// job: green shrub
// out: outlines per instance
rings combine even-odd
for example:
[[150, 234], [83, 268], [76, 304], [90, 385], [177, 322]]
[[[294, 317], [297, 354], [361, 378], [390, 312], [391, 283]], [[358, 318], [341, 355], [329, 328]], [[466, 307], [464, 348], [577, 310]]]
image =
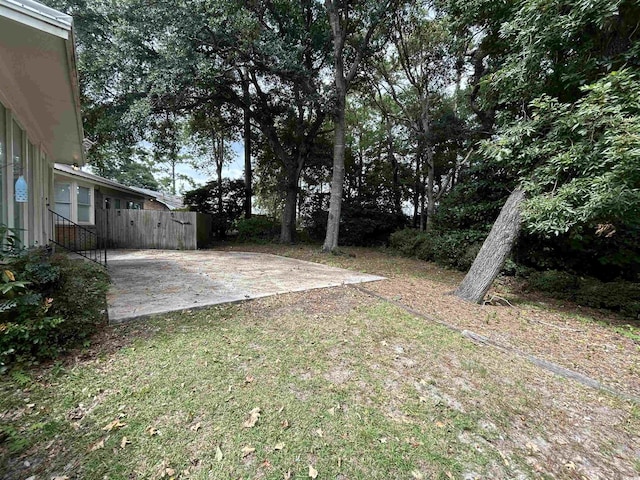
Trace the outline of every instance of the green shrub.
[[410, 229], [406, 229], [398, 230], [390, 235], [389, 242], [391, 248], [396, 250], [404, 255], [411, 256], [418, 256], [418, 253], [423, 243], [428, 240], [428, 236], [425, 233], [415, 229]]
[[434, 249], [434, 243], [432, 238], [423, 233], [416, 238], [415, 249], [415, 256], [420, 259], [424, 261], [434, 261], [435, 256]]
[[566, 272], [554, 270], [535, 272], [528, 277], [528, 287], [544, 292], [555, 298], [573, 301], [582, 306], [616, 311], [633, 318], [640, 319], [640, 284], [626, 281], [603, 282], [591, 277], [579, 277]]
[[393, 233], [390, 238], [390, 246], [404, 255], [413, 256], [425, 261], [433, 261], [442, 266], [463, 270], [468, 270], [480, 249], [485, 236], [484, 232], [474, 230], [464, 231], [455, 231], [444, 233], [437, 232], [427, 233], [411, 229], [404, 229]]
[[272, 241], [278, 236], [280, 229], [280, 224], [277, 222], [264, 216], [259, 216], [255, 215], [248, 219], [240, 219], [236, 222], [237, 236], [237, 240], [243, 242], [267, 242]]
[[528, 284], [530, 288], [547, 293], [552, 294], [555, 298], [575, 300], [577, 291], [579, 287], [579, 278], [566, 272], [554, 270], [547, 270], [549, 271], [533, 272], [528, 279]]
[[433, 260], [440, 265], [464, 271], [468, 270], [476, 256], [481, 246], [485, 236], [483, 232], [472, 230], [466, 231], [454, 231], [434, 236], [432, 240], [433, 246]]
[[[63, 255], [52, 255], [44, 247], [3, 252], [1, 257], [3, 286], [0, 297], [0, 368], [5, 368], [9, 363], [54, 357], [62, 351], [86, 338], [95, 331], [98, 325], [105, 321], [106, 293], [109, 281], [106, 271], [96, 264], [70, 259]], [[13, 278], [13, 283], [23, 285], [18, 289], [7, 289]]]

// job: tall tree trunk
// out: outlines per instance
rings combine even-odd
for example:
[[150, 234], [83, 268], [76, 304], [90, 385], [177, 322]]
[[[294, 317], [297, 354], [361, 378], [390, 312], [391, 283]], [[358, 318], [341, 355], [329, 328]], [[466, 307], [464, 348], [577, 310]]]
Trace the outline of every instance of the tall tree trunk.
[[[434, 166], [433, 153], [429, 145], [427, 153], [427, 163], [428, 167], [426, 189], [426, 222], [424, 222], [424, 229], [427, 233], [431, 231], [433, 224], [433, 218], [435, 211], [435, 205], [434, 182], [435, 170]], [[423, 208], [423, 216], [424, 214], [424, 206]]]
[[502, 268], [517, 238], [520, 228], [520, 206], [524, 199], [524, 192], [517, 187], [507, 199], [488, 236], [482, 246], [469, 271], [456, 291], [455, 295], [465, 300], [480, 304], [490, 287]]
[[177, 154], [172, 152], [171, 167], [172, 191], [172, 195], [176, 195], [176, 176], [175, 169], [177, 161]]
[[394, 209], [396, 213], [401, 213], [402, 208], [401, 205], [401, 194], [399, 186], [399, 166], [395, 156], [391, 122], [387, 116], [385, 119], [387, 151], [387, 158], [392, 168], [392, 196], [394, 204]]
[[346, 95], [346, 86], [343, 78], [336, 77], [336, 84], [338, 92], [338, 96], [335, 115], [335, 123], [333, 161], [333, 167], [330, 200], [326, 235], [322, 250], [326, 252], [332, 251], [338, 246], [339, 227], [341, 212], [342, 195], [345, 172], [344, 158], [345, 152], [345, 117]]
[[287, 165], [287, 171], [285, 204], [282, 216], [281, 232], [279, 241], [283, 244], [292, 244], [295, 240], [296, 217], [298, 194], [298, 184], [300, 172], [300, 168], [296, 165]]
[[218, 216], [225, 221], [220, 221], [219, 232], [219, 238], [224, 238], [226, 233], [226, 223], [223, 200], [223, 190], [222, 192], [223, 180], [222, 173], [224, 161], [224, 140], [220, 137], [216, 136], [215, 132], [212, 132], [213, 140], [213, 144], [215, 152], [215, 159], [217, 179], [218, 188], [217, 195]]
[[252, 176], [251, 153], [251, 118], [250, 103], [251, 101], [249, 87], [249, 83], [246, 76], [240, 70], [240, 76], [242, 80], [243, 102], [244, 102], [243, 115], [243, 130], [244, 152], [244, 181], [245, 185], [244, 212], [245, 218], [251, 218], [252, 212]]
[[419, 214], [420, 210], [419, 206], [421, 186], [421, 164], [420, 160], [421, 154], [421, 140], [419, 140], [418, 150], [416, 154], [416, 166], [413, 199], [414, 208], [412, 224], [413, 228], [418, 228], [419, 224]]
[[251, 129], [250, 114], [247, 107], [244, 108], [244, 130], [243, 134], [244, 146], [244, 181], [245, 185], [244, 212], [245, 218], [251, 218], [252, 212], [252, 176], [251, 153]]

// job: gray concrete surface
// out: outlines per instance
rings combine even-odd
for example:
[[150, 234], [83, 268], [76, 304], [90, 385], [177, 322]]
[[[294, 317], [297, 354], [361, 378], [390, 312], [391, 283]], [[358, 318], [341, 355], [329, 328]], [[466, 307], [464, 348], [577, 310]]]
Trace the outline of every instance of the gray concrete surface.
[[383, 280], [381, 277], [269, 254], [221, 251], [177, 251], [155, 250], [125, 251], [109, 251], [109, 272], [113, 281], [108, 297], [108, 313], [110, 323], [118, 323], [157, 314], [263, 297], [278, 294], [349, 284]]

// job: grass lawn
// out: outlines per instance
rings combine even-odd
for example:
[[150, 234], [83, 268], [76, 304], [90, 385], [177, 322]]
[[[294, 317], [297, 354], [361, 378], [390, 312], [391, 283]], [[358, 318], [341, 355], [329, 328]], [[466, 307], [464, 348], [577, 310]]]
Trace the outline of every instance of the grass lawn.
[[[97, 337], [91, 348], [76, 352], [61, 363], [0, 378], [0, 478], [77, 479], [231, 478], [408, 479], [510, 479], [515, 478], [628, 479], [640, 477], [640, 409], [637, 404], [550, 374], [520, 357], [474, 343], [453, 330], [408, 313], [404, 309], [350, 286], [270, 297], [242, 304], [167, 315], [147, 321], [114, 327]], [[408, 303], [410, 282], [424, 283], [436, 304], [457, 279], [457, 274], [413, 261], [372, 252], [366, 259], [359, 249], [354, 257], [324, 257], [322, 261], [389, 276], [396, 293], [377, 285], [378, 292]], [[626, 348], [632, 340], [615, 332], [615, 328], [589, 323], [610, 333]], [[290, 251], [270, 247], [282, 253], [315, 259], [311, 249]], [[476, 313], [458, 309], [458, 313], [471, 323]], [[443, 310], [438, 318], [452, 320], [453, 313]], [[624, 375], [616, 385], [623, 390], [627, 381]], [[571, 321], [575, 312], [557, 313]]]

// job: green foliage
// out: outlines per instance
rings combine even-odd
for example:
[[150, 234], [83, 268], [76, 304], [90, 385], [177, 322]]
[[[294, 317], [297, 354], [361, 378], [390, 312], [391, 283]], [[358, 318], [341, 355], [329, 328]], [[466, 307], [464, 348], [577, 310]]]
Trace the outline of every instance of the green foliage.
[[574, 104], [564, 104], [548, 96], [541, 97], [532, 104], [534, 112], [530, 120], [516, 123], [502, 131], [498, 141], [485, 143], [483, 150], [489, 159], [498, 163], [516, 163], [529, 196], [523, 211], [523, 219], [529, 231], [546, 235], [559, 235], [575, 228], [594, 227], [599, 224], [638, 224], [640, 217], [640, 104], [640, 82], [628, 70], [614, 73], [583, 89], [585, 96]]
[[395, 232], [390, 235], [389, 244], [390, 248], [396, 250], [404, 255], [412, 257], [418, 256], [418, 252], [423, 243], [427, 242], [430, 236], [418, 230], [406, 228]]
[[[405, 225], [407, 220], [404, 214], [394, 212], [391, 205], [387, 209], [380, 205], [361, 203], [355, 200], [344, 199], [342, 207], [339, 235], [341, 244], [355, 246], [379, 246], [387, 244], [392, 233]], [[313, 239], [320, 240], [325, 237], [328, 213], [323, 207], [309, 211], [304, 221], [305, 229]]]
[[224, 179], [222, 185], [222, 201], [223, 209], [220, 211], [218, 202], [219, 186], [217, 181], [212, 181], [203, 186], [185, 193], [184, 198], [184, 202], [190, 211], [209, 214], [213, 216], [213, 232], [225, 232], [243, 215], [244, 211], [243, 207], [245, 194], [245, 186], [243, 180], [236, 180]]
[[569, 300], [583, 306], [613, 310], [635, 319], [640, 319], [640, 283], [624, 281], [605, 282], [589, 277], [579, 277], [565, 272], [554, 270], [545, 271], [532, 273], [528, 279], [529, 287], [546, 293], [556, 298]]
[[264, 216], [255, 215], [248, 219], [244, 218], [239, 219], [236, 223], [237, 235], [237, 240], [243, 242], [269, 242], [274, 240], [278, 236], [280, 229], [280, 224], [277, 222]]
[[469, 269], [479, 250], [486, 235], [484, 232], [472, 230], [443, 232], [436, 232], [427, 233], [411, 229], [405, 229], [393, 233], [390, 238], [390, 247], [405, 255], [414, 256], [425, 261], [433, 261], [439, 265], [464, 271]]
[[12, 362], [55, 357], [60, 352], [91, 334], [104, 319], [105, 296], [109, 281], [106, 273], [100, 266], [80, 261], [72, 261], [61, 255], [52, 255], [44, 248], [13, 250], [2, 255], [2, 262], [6, 265], [4, 275], [8, 272], [24, 286], [16, 291], [3, 289], [0, 297], [3, 307], [0, 311], [0, 364], [4, 369]]

